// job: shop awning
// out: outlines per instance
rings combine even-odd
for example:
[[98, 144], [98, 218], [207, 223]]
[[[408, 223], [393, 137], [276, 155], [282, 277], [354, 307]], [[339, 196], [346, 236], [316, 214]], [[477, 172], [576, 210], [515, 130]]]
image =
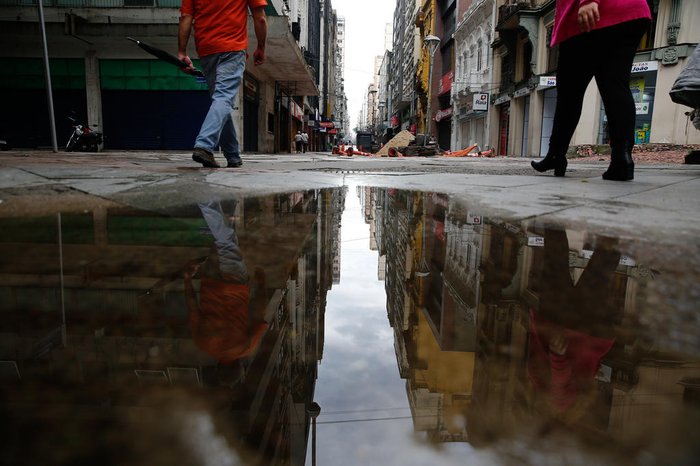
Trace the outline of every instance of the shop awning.
[[268, 31], [266, 46], [266, 62], [260, 66], [255, 66], [253, 62], [253, 52], [257, 45], [252, 19], [248, 22], [249, 52], [246, 69], [259, 79], [265, 81], [280, 81], [293, 95], [304, 96], [319, 96], [319, 90], [289, 27], [288, 18], [283, 16], [267, 16]]

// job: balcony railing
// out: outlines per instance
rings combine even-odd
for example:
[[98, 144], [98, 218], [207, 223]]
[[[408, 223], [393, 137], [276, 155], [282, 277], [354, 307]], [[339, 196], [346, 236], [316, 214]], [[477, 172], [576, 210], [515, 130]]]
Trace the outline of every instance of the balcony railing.
[[[181, 5], [181, 0], [43, 0], [43, 6], [48, 7], [90, 8], [113, 8], [132, 7], [136, 8], [140, 7], [159, 8], [179, 8]], [[0, 6], [29, 6], [37, 4], [37, 0], [0, 0]]]

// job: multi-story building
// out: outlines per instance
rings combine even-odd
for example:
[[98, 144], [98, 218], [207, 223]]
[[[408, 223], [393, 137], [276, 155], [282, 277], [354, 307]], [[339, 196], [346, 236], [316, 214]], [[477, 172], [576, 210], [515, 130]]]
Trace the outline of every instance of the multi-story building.
[[390, 125], [395, 132], [402, 130], [410, 130], [415, 133], [418, 120], [417, 116], [416, 71], [421, 48], [420, 35], [416, 22], [420, 8], [421, 0], [398, 0], [394, 11], [393, 34], [393, 57], [390, 74], [391, 78], [390, 87], [392, 93], [390, 97], [391, 103]]
[[332, 110], [335, 126], [338, 132], [338, 136], [340, 140], [344, 140], [348, 134], [349, 124], [349, 117], [347, 107], [347, 99], [344, 86], [345, 52], [345, 19], [338, 16], [336, 27], [335, 66], [335, 94], [334, 107]]
[[493, 80], [492, 75], [493, 66], [491, 54], [491, 45], [494, 34], [496, 0], [458, 0], [457, 23], [455, 30], [455, 72], [452, 90], [453, 113], [452, 120], [452, 147], [457, 150], [476, 144], [483, 149], [492, 144], [489, 138], [489, 125], [488, 112], [490, 103], [489, 98]]
[[393, 135], [393, 125], [391, 125], [390, 117], [392, 114], [392, 99], [390, 98], [392, 94], [390, 71], [392, 67], [393, 57], [393, 51], [386, 50], [383, 57], [378, 75], [379, 75], [378, 92], [378, 105], [377, 132], [380, 136], [383, 142], [388, 141]]
[[[203, 406], [215, 400], [219, 407], [209, 413], [225, 424], [221, 432], [240, 454], [249, 453], [275, 464], [304, 464], [310, 421], [308, 408], [313, 401], [318, 364], [323, 356], [326, 294], [336, 280], [333, 268], [340, 244], [337, 238], [345, 193], [341, 188], [256, 197], [223, 199], [219, 204], [223, 215], [233, 219], [234, 237], [249, 271], [252, 309], [270, 325], [251, 355], [240, 361], [239, 373], [224, 372], [216, 357], [201, 350], [193, 340], [182, 276], [192, 264], [217, 253], [206, 222], [198, 205], [162, 207], [147, 211], [82, 194], [67, 203], [58, 199], [42, 203], [41, 211], [15, 211], [0, 218], [0, 246], [7, 259], [0, 268], [6, 322], [0, 335], [3, 376], [2, 392], [5, 412], [18, 422], [40, 422], [30, 412], [52, 410], [65, 429], [93, 429], [100, 419], [95, 448], [111, 448], [100, 441], [119, 434], [123, 412], [149, 406], [161, 420], [155, 426], [142, 417], [132, 428], [146, 439], [168, 430], [163, 419], [190, 404]], [[263, 237], [276, 243], [296, 246], [272, 252]], [[50, 396], [29, 400], [25, 395], [36, 390]], [[202, 294], [198, 277], [193, 278], [195, 293]], [[30, 193], [18, 202], [32, 201]], [[93, 402], [102, 407], [98, 412], [93, 409]]]
[[[176, 52], [180, 1], [176, 0], [104, 0], [65, 2], [54, 0], [45, 3], [43, 28], [37, 19], [36, 6], [17, 0], [3, 0], [0, 4], [0, 56], [6, 64], [0, 74], [0, 85], [8, 96], [6, 105], [17, 110], [0, 118], [0, 132], [16, 147], [51, 146], [51, 133], [40, 30], [46, 30], [53, 105], [59, 141], [71, 131], [68, 115], [72, 112], [105, 134], [105, 149], [190, 149], [209, 105], [209, 98], [205, 83], [155, 59], [125, 38], [132, 37], [172, 53]], [[267, 59], [264, 65], [255, 67], [249, 57], [242, 87], [231, 114], [245, 152], [290, 151], [291, 135], [301, 129], [313, 128], [314, 139], [321, 147], [321, 127], [316, 122], [329, 121], [335, 93], [335, 17], [329, 0], [270, 0], [266, 9], [268, 18]], [[255, 33], [249, 20], [248, 34], [251, 50], [255, 45]], [[190, 55], [196, 57], [194, 41], [190, 41]]]
[[[513, 222], [496, 218], [486, 218], [441, 194], [379, 189], [364, 192], [366, 218], [371, 215], [380, 256], [384, 259], [387, 315], [394, 332], [394, 345], [399, 373], [406, 381], [406, 393], [412, 412], [414, 430], [427, 432], [430, 440], [469, 442], [475, 445], [521, 436], [532, 423], [551, 422], [552, 416], [606, 437], [636, 439], [639, 420], [651, 413], [671, 417], [697, 402], [698, 361], [668, 350], [678, 344], [677, 335], [662, 337], [657, 330], [638, 325], [647, 313], [658, 314], [658, 297], [652, 282], [658, 274], [617, 251], [625, 246], [587, 232], [549, 228], [538, 222]], [[554, 319], [568, 331], [610, 339], [597, 374], [576, 374], [575, 381], [583, 387], [590, 376], [585, 395], [573, 390], [567, 394], [576, 402], [563, 412], [552, 407], [565, 392], [537, 382], [538, 358], [536, 349], [539, 323], [546, 329], [545, 319]], [[598, 343], [592, 338], [577, 350], [584, 355]]]
[[[543, 155], [547, 152], [556, 102], [556, 87], [557, 47], [550, 47], [555, 5], [555, 0], [505, 1], [497, 1], [496, 33], [493, 44], [493, 81], [500, 83], [494, 86], [491, 96], [489, 139], [501, 155], [536, 156]], [[686, 130], [688, 108], [673, 103], [667, 94], [700, 39], [700, 32], [691, 26], [700, 20], [700, 12], [695, 2], [676, 0], [650, 1], [653, 17], [649, 29], [641, 42], [634, 61], [630, 86], [637, 103], [635, 143], [700, 144], [700, 132]], [[581, 119], [570, 145], [593, 144], [608, 144], [607, 124], [601, 99], [593, 79], [586, 92]]]

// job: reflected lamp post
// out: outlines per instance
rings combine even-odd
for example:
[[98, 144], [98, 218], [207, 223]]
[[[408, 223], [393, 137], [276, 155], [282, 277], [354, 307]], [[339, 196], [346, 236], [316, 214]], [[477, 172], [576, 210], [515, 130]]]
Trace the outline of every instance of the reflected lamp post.
[[424, 38], [424, 45], [426, 48], [429, 55], [429, 73], [427, 99], [426, 124], [423, 145], [426, 146], [430, 131], [430, 121], [432, 85], [433, 63], [434, 55], [440, 43], [440, 38], [434, 35], [430, 35]]
[[316, 466], [316, 418], [320, 415], [321, 409], [320, 405], [316, 402], [312, 402], [307, 409], [307, 412], [311, 418], [312, 422], [312, 466]]

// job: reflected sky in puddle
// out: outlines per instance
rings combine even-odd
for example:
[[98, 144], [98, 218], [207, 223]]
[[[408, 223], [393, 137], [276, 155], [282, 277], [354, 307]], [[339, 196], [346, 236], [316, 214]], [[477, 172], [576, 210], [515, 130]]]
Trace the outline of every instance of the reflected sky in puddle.
[[90, 205], [33, 216], [0, 211], [2, 329], [0, 333], [0, 390], [7, 445], [2, 454], [4, 464], [316, 464], [693, 464], [698, 460], [700, 365], [698, 361], [697, 272], [676, 263], [642, 263], [629, 253], [647, 245], [531, 221], [515, 222], [492, 217], [439, 194], [351, 186], [257, 197], [215, 199], [163, 211], [138, 209], [92, 198]]

